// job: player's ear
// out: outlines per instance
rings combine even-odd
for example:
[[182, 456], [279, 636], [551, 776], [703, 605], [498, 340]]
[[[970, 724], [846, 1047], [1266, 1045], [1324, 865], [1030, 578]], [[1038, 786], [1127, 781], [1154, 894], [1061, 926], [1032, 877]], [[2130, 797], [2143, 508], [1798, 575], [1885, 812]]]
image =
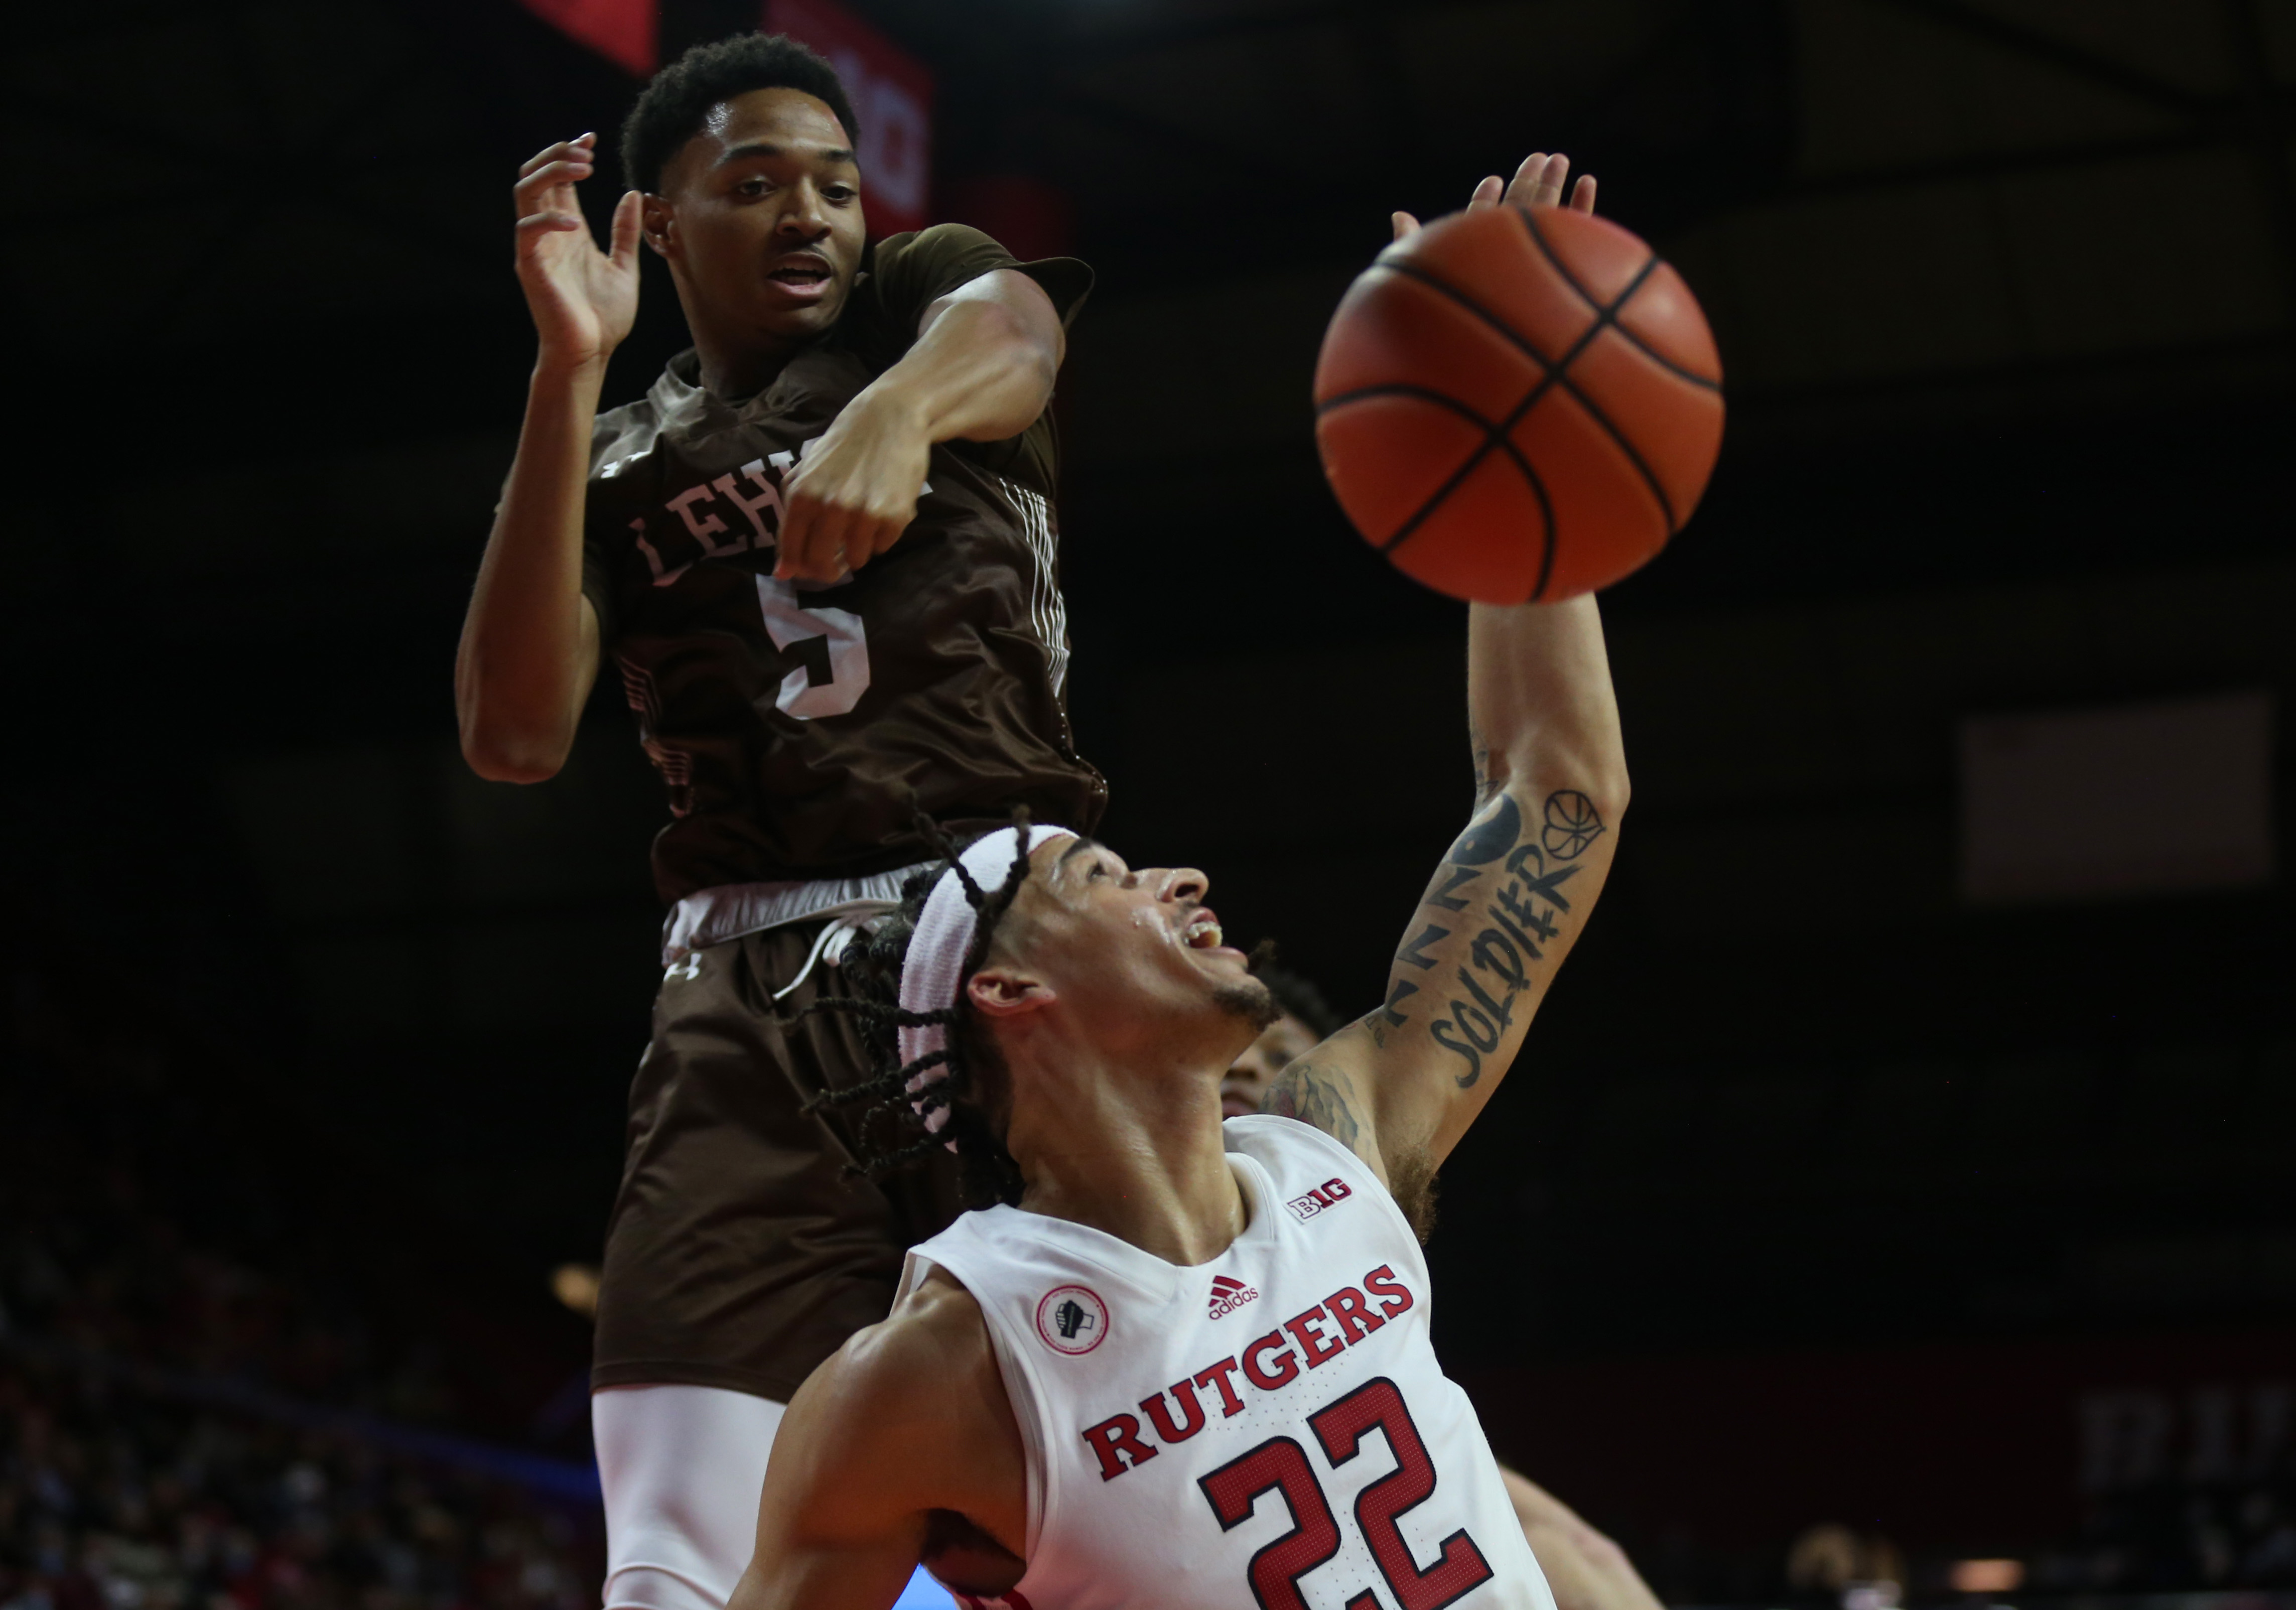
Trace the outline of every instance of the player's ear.
[[660, 196], [649, 193], [643, 195], [641, 224], [643, 236], [648, 245], [660, 256], [668, 257], [675, 231], [673, 212], [669, 203]]
[[966, 982], [967, 998], [975, 1010], [989, 1017], [1012, 1019], [1042, 1009], [1057, 998], [1055, 992], [1041, 980], [1019, 968], [999, 965], [978, 969]]

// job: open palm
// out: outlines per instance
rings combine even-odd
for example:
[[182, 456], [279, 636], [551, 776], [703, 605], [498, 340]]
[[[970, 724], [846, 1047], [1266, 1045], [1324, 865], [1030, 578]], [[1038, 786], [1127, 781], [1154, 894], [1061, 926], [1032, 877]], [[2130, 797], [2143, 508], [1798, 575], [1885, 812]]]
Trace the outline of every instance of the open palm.
[[601, 251], [579, 209], [576, 186], [594, 170], [595, 135], [551, 145], [523, 164], [513, 194], [518, 215], [516, 270], [536, 324], [544, 359], [575, 364], [603, 362], [628, 333], [634, 321], [638, 294], [638, 247], [641, 197], [636, 190], [623, 195], [613, 215], [610, 250]]
[[[1503, 182], [1498, 176], [1488, 176], [1478, 183], [1465, 210], [1476, 211], [1505, 203], [1519, 206], [1548, 206], [1561, 204], [1570, 164], [1566, 155], [1534, 152], [1523, 160], [1511, 182]], [[1577, 211], [1594, 212], [1597, 185], [1592, 175], [1582, 175], [1571, 191], [1569, 205]], [[1398, 211], [1390, 215], [1395, 239], [1399, 241], [1421, 226], [1418, 219], [1408, 212]]]

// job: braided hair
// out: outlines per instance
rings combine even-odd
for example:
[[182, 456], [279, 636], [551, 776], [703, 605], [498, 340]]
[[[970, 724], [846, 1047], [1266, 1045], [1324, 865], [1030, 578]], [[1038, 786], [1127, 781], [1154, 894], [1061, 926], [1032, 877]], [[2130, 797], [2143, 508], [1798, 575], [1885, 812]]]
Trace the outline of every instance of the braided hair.
[[[809, 1111], [867, 1103], [860, 1117], [857, 1171], [873, 1180], [929, 1156], [946, 1144], [959, 1158], [963, 1191], [971, 1206], [1019, 1203], [1022, 1178], [987, 1108], [981, 1074], [1002, 1080], [1004, 1066], [991, 1037], [970, 1009], [964, 983], [980, 966], [993, 942], [996, 924], [1010, 909], [1029, 871], [1027, 809], [1015, 808], [1011, 826], [1024, 846], [999, 887], [983, 891], [961, 862], [962, 850], [939, 824], [920, 813], [916, 827], [944, 859], [905, 883], [899, 908], [847, 949], [840, 970], [859, 993], [816, 998], [804, 1012], [838, 1012], [853, 1018], [876, 1066], [873, 1076], [855, 1085], [820, 1091], [805, 1105]], [[976, 915], [973, 935], [963, 960], [952, 1005], [919, 1013], [898, 1005], [902, 968], [926, 901], [943, 872], [954, 874]], [[943, 1047], [904, 1064], [899, 1052], [899, 1029], [944, 1027]], [[926, 1130], [924, 1115], [944, 1108], [949, 1116], [939, 1132]]]

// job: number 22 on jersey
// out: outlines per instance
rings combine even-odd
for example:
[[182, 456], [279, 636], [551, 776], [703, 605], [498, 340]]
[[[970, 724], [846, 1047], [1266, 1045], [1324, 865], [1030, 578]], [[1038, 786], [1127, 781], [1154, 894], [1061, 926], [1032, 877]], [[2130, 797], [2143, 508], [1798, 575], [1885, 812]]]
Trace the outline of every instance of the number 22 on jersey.
[[[1397, 1523], [1399, 1516], [1433, 1495], [1438, 1474], [1395, 1382], [1381, 1376], [1309, 1416], [1308, 1424], [1333, 1468], [1353, 1461], [1371, 1431], [1382, 1432], [1397, 1468], [1363, 1489], [1353, 1507], [1356, 1524], [1400, 1610], [1440, 1610], [1493, 1576], [1492, 1569], [1464, 1527], [1443, 1540], [1435, 1563], [1420, 1568]], [[1270, 1438], [1198, 1481], [1224, 1532], [1251, 1519], [1259, 1497], [1276, 1491], [1292, 1513], [1292, 1528], [1256, 1551], [1248, 1565], [1248, 1582], [1261, 1610], [1307, 1610], [1298, 1579], [1332, 1560], [1341, 1548], [1342, 1537], [1307, 1451], [1291, 1436]], [[1368, 1587], [1347, 1598], [1345, 1610], [1388, 1610], [1379, 1595]]]
[[783, 677], [775, 702], [778, 709], [802, 720], [850, 712], [869, 686], [871, 678], [865, 630], [860, 617], [846, 610], [804, 604], [792, 583], [764, 573], [754, 577], [765, 628], [777, 649], [786, 652], [796, 643], [812, 639], [825, 639], [830, 680], [816, 685], [804, 664], [795, 667]]

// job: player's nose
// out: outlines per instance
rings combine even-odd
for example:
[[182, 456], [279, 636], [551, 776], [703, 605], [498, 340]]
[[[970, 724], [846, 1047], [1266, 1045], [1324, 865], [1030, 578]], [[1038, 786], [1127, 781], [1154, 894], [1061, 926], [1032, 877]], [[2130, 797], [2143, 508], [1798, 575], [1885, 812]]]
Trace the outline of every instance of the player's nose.
[[793, 185], [787, 193], [789, 201], [777, 224], [781, 231], [798, 234], [809, 242], [819, 240], [829, 234], [831, 226], [828, 212], [816, 186], [808, 182]]
[[1176, 902], [1180, 901], [1201, 902], [1206, 898], [1209, 889], [1209, 877], [1199, 869], [1185, 867], [1163, 870], [1157, 883], [1157, 897], [1160, 901]]

